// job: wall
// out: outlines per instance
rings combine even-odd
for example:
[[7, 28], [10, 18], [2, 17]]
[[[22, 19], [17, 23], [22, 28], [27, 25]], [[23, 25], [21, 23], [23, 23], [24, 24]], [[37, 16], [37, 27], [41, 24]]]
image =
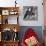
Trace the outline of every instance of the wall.
[[[20, 26], [43, 26], [44, 22], [43, 24], [43, 19], [44, 15], [43, 17], [43, 11], [42, 0], [20, 0], [22, 1], [18, 0], [17, 0], [18, 4], [19, 5], [16, 5], [20, 7], [20, 11], [19, 22]], [[23, 6], [37, 6], [38, 8], [38, 21], [24, 21], [23, 18], [24, 17], [23, 12]], [[16, 0], [8, 0], [10, 1], [6, 0], [0, 0], [0, 6], [2, 7], [6, 6], [4, 7], [15, 6], [15, 5], [14, 1]]]

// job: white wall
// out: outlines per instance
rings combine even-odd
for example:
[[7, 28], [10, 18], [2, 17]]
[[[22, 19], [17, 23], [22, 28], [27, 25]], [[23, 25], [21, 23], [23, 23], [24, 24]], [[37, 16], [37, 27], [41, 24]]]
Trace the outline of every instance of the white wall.
[[[19, 22], [20, 26], [43, 26], [43, 19], [44, 15], [43, 17], [43, 11], [42, 0], [20, 0], [22, 1], [18, 0], [17, 0], [18, 4], [19, 5], [16, 5], [20, 7], [20, 11]], [[23, 18], [24, 14], [23, 16], [23, 6], [37, 6], [38, 8], [38, 21], [24, 21]], [[15, 5], [14, 1], [16, 0], [0, 0], [0, 6], [2, 7], [6, 6], [4, 7], [14, 6], [15, 6]]]
[[2, 7], [6, 6], [4, 7], [8, 6], [6, 7], [10, 6], [14, 6], [14, 0], [0, 0], [0, 6]]

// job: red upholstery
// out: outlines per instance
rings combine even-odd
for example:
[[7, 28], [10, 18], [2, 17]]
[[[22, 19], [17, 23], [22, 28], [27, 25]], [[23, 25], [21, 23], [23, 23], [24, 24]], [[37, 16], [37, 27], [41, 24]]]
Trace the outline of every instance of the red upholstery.
[[[28, 28], [30, 29], [26, 29], [28, 30], [26, 31], [21, 43], [22, 46], [26, 46], [25, 39], [29, 39], [28, 38], [33, 36], [36, 37], [37, 36], [35, 32], [34, 32], [32, 28]], [[39, 42], [34, 46], [41, 46]]]

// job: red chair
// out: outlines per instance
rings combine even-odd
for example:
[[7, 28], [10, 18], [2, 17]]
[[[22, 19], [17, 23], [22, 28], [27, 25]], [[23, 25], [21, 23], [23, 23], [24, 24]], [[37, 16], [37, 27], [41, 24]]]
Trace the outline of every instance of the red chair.
[[[23, 46], [27, 46], [25, 42], [25, 39], [29, 39], [27, 38], [34, 36], [37, 40], [37, 35], [36, 34], [33, 30], [32, 28], [28, 28], [24, 35], [24, 37], [22, 39], [21, 45]], [[34, 46], [41, 46], [40, 42], [38, 41], [36, 45]]]

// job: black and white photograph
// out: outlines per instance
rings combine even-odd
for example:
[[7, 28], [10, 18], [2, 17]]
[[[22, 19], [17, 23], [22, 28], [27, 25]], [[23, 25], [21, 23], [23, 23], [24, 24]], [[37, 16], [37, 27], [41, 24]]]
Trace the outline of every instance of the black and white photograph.
[[17, 16], [3, 16], [2, 23], [5, 24], [17, 24]]
[[36, 6], [23, 6], [23, 15], [24, 15], [23, 19], [26, 20], [38, 20], [38, 7]]

